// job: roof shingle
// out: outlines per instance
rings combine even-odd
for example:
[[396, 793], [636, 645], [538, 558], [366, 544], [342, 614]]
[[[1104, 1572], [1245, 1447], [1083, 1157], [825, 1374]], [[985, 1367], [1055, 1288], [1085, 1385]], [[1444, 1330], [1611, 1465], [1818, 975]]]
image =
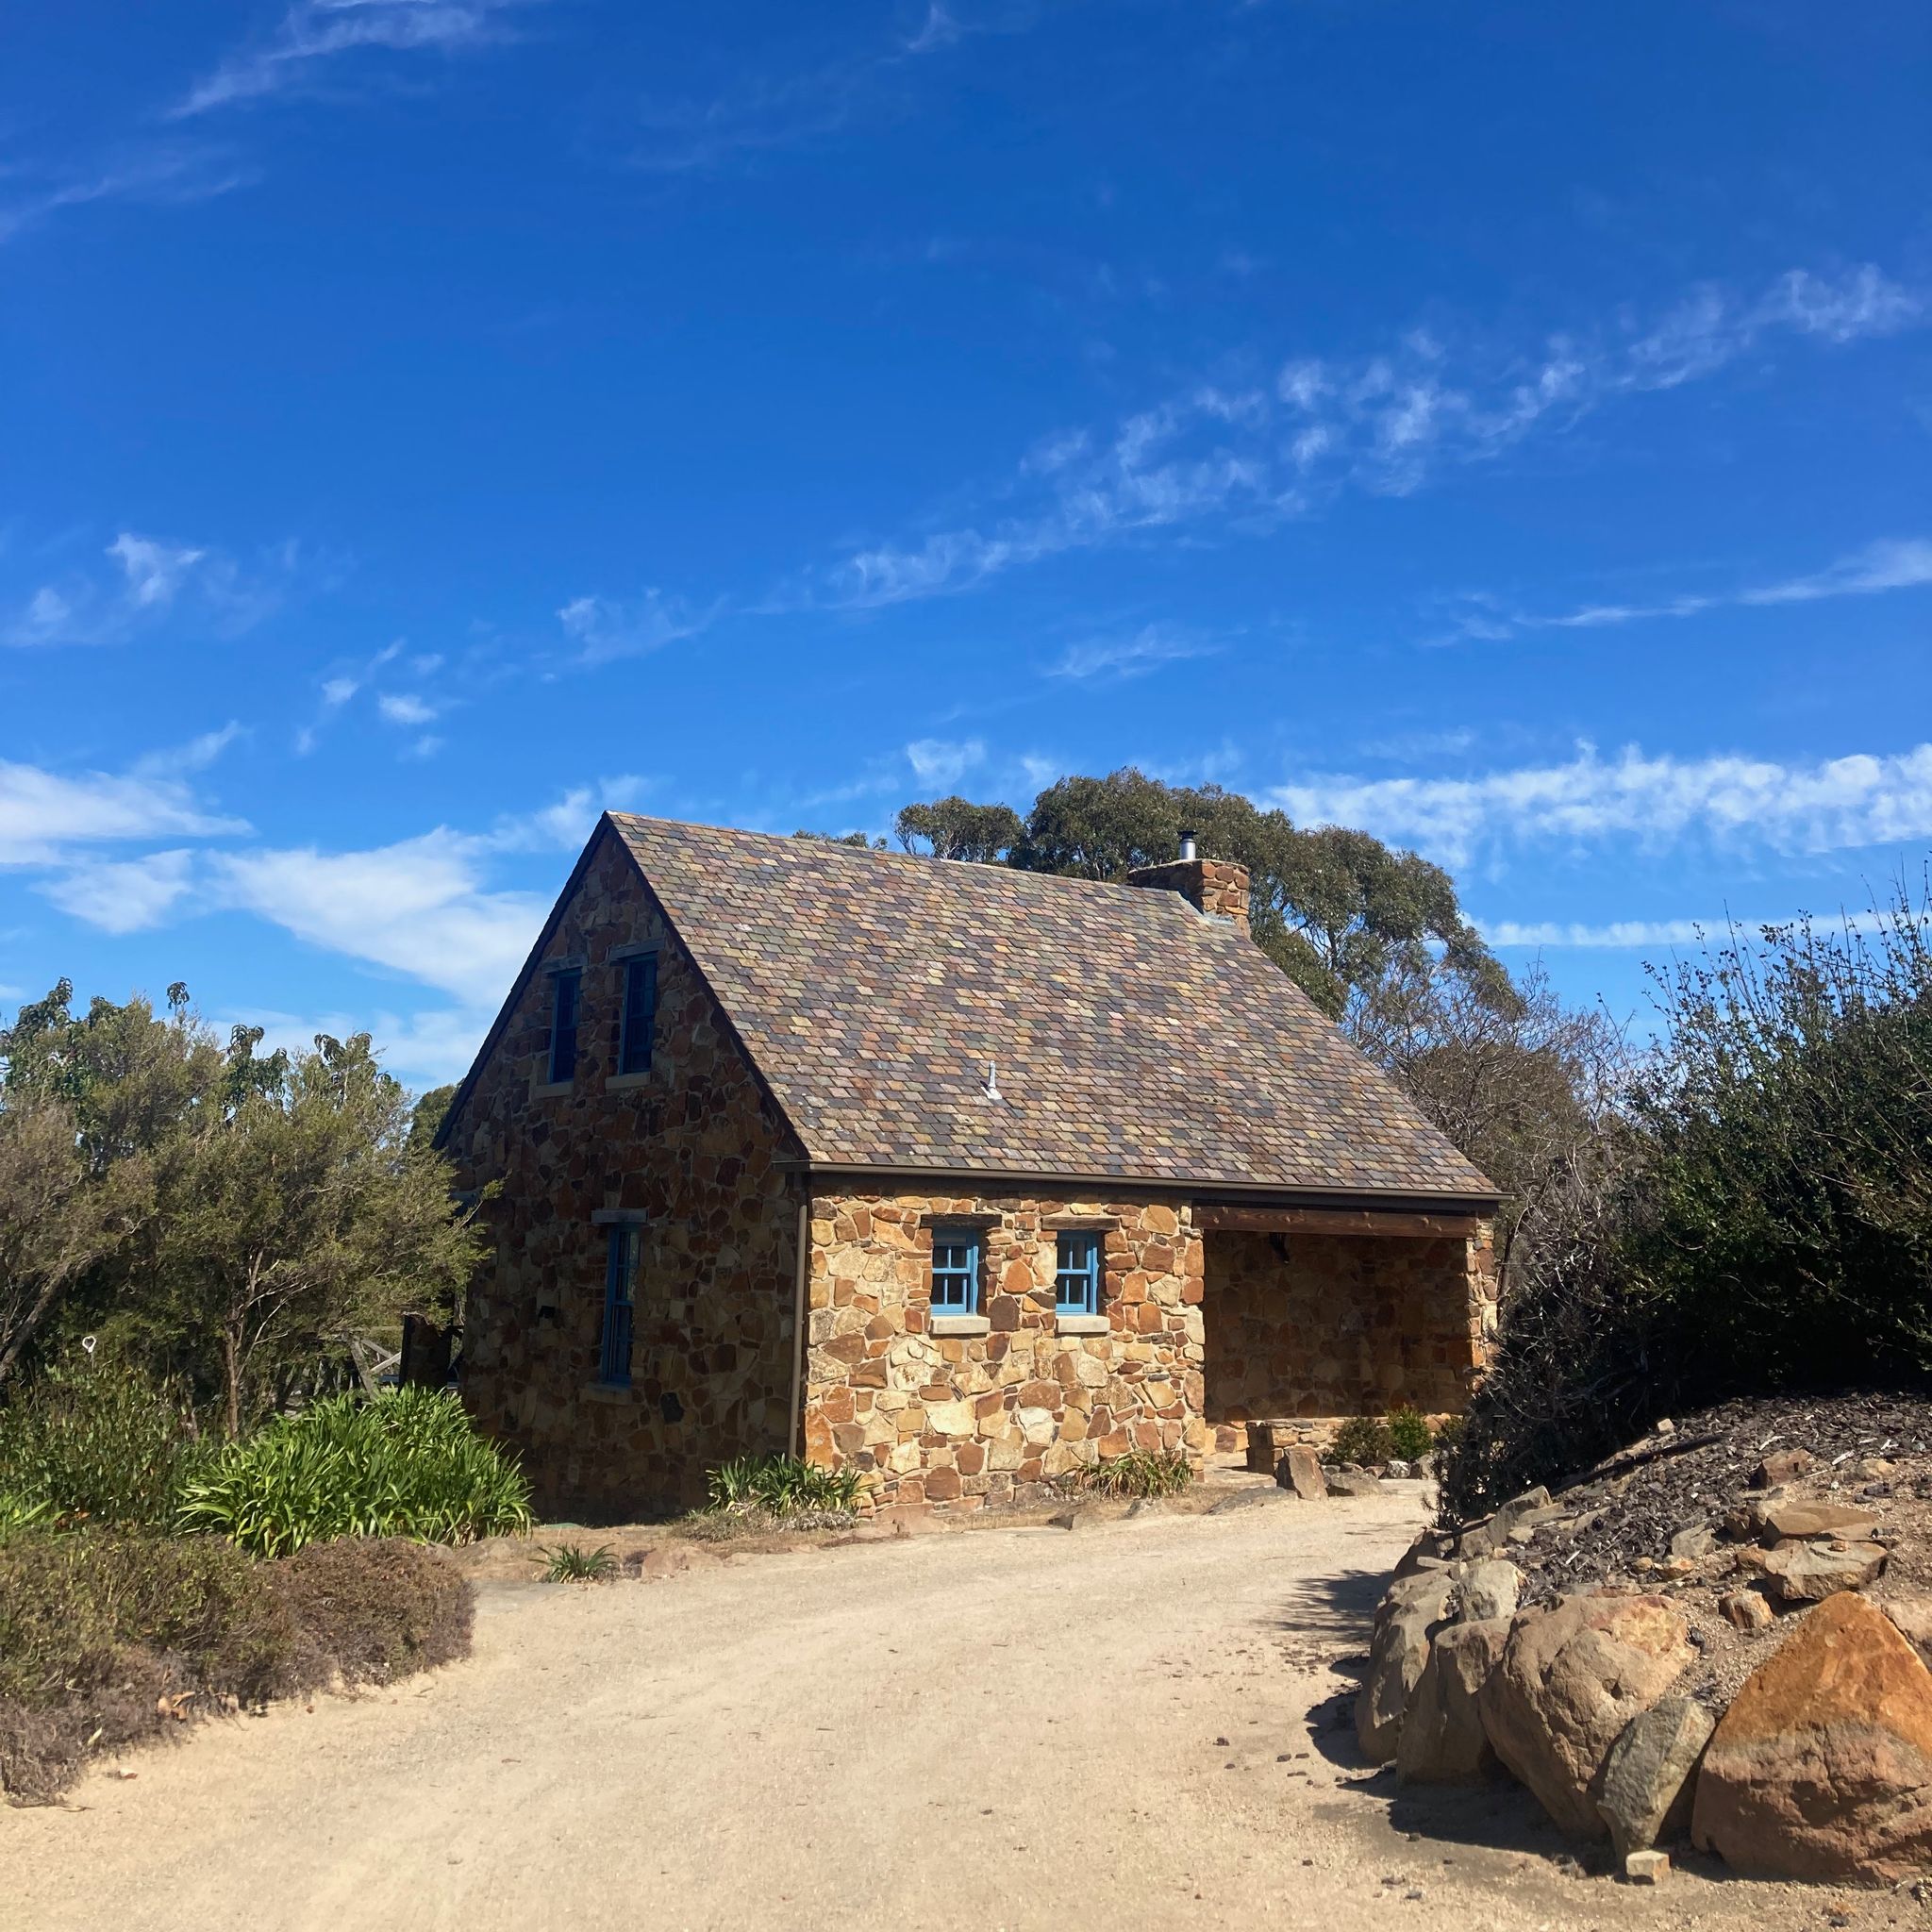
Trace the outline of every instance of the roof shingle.
[[[1205, 917], [1175, 893], [611, 813], [610, 821], [730, 1017], [812, 1160], [836, 1165], [1091, 1176], [1279, 1189], [1490, 1196], [1494, 1190], [1251, 941], [1225, 920]], [[998, 1102], [984, 1095], [988, 1063], [997, 1063]]]

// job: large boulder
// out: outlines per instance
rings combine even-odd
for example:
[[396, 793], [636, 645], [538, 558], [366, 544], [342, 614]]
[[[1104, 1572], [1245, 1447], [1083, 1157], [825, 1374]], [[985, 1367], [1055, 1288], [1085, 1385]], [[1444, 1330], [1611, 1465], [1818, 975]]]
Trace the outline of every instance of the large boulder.
[[1705, 1706], [1684, 1696], [1668, 1696], [1633, 1719], [1612, 1748], [1605, 1766], [1598, 1809], [1608, 1828], [1619, 1859], [1652, 1847], [1661, 1839], [1679, 1837], [1689, 1826], [1694, 1789], [1693, 1774], [1717, 1722]]
[[1500, 1619], [1507, 1623], [1514, 1616], [1520, 1601], [1524, 1574], [1513, 1563], [1500, 1558], [1487, 1558], [1472, 1565], [1461, 1579], [1458, 1592], [1461, 1621], [1468, 1623], [1484, 1622]]
[[1602, 1838], [1607, 1829], [1597, 1808], [1601, 1777], [1610, 1750], [1632, 1719], [1657, 1702], [1695, 1657], [1683, 1613], [1657, 1595], [1588, 1594], [1566, 1597], [1548, 1608], [1528, 1610], [1516, 1617], [1502, 1659], [1479, 1692], [1478, 1706], [1490, 1741], [1507, 1769], [1530, 1789], [1559, 1826], [1578, 1838]]
[[1360, 1746], [1373, 1762], [1385, 1763], [1394, 1758], [1408, 1702], [1424, 1672], [1433, 1638], [1448, 1620], [1448, 1607], [1455, 1582], [1454, 1571], [1427, 1570], [1392, 1583], [1376, 1612], [1368, 1670], [1356, 1701], [1356, 1726]]
[[1860, 1596], [1840, 1592], [1808, 1612], [1777, 1652], [1746, 1681], [1717, 1726], [1698, 1774], [1692, 1818], [1692, 1839], [1743, 1873], [1796, 1878], [1893, 1882], [1932, 1863], [1932, 1674], [1885, 1614]]
[[1403, 1783], [1466, 1783], [1498, 1775], [1500, 1767], [1483, 1727], [1477, 1703], [1479, 1691], [1502, 1656], [1511, 1625], [1507, 1616], [1484, 1621], [1457, 1623], [1441, 1629], [1433, 1640], [1423, 1673], [1411, 1695], [1400, 1731], [1395, 1762]]

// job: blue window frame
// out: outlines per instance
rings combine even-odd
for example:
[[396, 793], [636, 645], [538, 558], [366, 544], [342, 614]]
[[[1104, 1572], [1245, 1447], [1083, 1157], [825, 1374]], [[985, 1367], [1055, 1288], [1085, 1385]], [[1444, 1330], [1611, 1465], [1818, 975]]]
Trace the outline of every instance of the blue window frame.
[[935, 1314], [974, 1315], [979, 1311], [979, 1272], [980, 1245], [978, 1230], [971, 1227], [941, 1225], [933, 1229], [931, 1307]]
[[640, 1270], [642, 1228], [636, 1224], [614, 1224], [608, 1229], [606, 1295], [600, 1344], [599, 1381], [609, 1386], [626, 1387], [630, 1384], [633, 1322], [636, 1288]]
[[625, 1074], [643, 1073], [651, 1067], [657, 991], [658, 961], [654, 954], [628, 958], [624, 967], [624, 992], [619, 1049], [619, 1074]]
[[1101, 1311], [1101, 1235], [1095, 1230], [1065, 1230], [1058, 1233], [1057, 1242], [1056, 1306], [1058, 1315], [1098, 1315]]
[[547, 1078], [552, 1085], [574, 1079], [576, 1058], [581, 985], [581, 972], [574, 969], [553, 974], [553, 1011]]

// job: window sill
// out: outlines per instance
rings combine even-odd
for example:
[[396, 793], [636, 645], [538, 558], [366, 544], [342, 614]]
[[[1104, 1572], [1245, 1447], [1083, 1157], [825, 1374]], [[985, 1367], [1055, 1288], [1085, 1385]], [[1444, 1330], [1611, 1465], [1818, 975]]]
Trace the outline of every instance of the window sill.
[[584, 1386], [582, 1393], [589, 1399], [608, 1403], [627, 1403], [633, 1399], [636, 1391], [633, 1386], [628, 1384], [617, 1384], [598, 1381]]
[[1106, 1314], [1058, 1314], [1056, 1319], [1056, 1332], [1063, 1335], [1085, 1336], [1101, 1336], [1110, 1332], [1111, 1323]]
[[574, 1080], [565, 1080], [558, 1082], [538, 1082], [533, 1084], [530, 1092], [531, 1099], [541, 1099], [569, 1095], [574, 1090]]
[[980, 1315], [955, 1314], [934, 1314], [929, 1317], [929, 1333], [936, 1338], [986, 1336], [991, 1330], [990, 1317]]
[[606, 1076], [603, 1090], [608, 1092], [622, 1092], [633, 1091], [649, 1085], [652, 1079], [652, 1074], [649, 1068], [641, 1071], [626, 1074], [616, 1074]]

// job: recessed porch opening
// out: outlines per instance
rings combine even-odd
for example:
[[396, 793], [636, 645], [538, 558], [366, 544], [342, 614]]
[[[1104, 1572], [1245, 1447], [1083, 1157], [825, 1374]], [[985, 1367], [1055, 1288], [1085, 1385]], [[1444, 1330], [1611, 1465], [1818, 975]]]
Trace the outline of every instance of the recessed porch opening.
[[1247, 1423], [1274, 1419], [1304, 1424], [1307, 1440], [1324, 1440], [1334, 1423], [1352, 1414], [1382, 1415], [1406, 1405], [1432, 1416], [1462, 1411], [1481, 1346], [1489, 1260], [1486, 1224], [1465, 1215], [1203, 1206], [1195, 1210], [1204, 1237], [1205, 1409], [1216, 1454], [1245, 1453]]

